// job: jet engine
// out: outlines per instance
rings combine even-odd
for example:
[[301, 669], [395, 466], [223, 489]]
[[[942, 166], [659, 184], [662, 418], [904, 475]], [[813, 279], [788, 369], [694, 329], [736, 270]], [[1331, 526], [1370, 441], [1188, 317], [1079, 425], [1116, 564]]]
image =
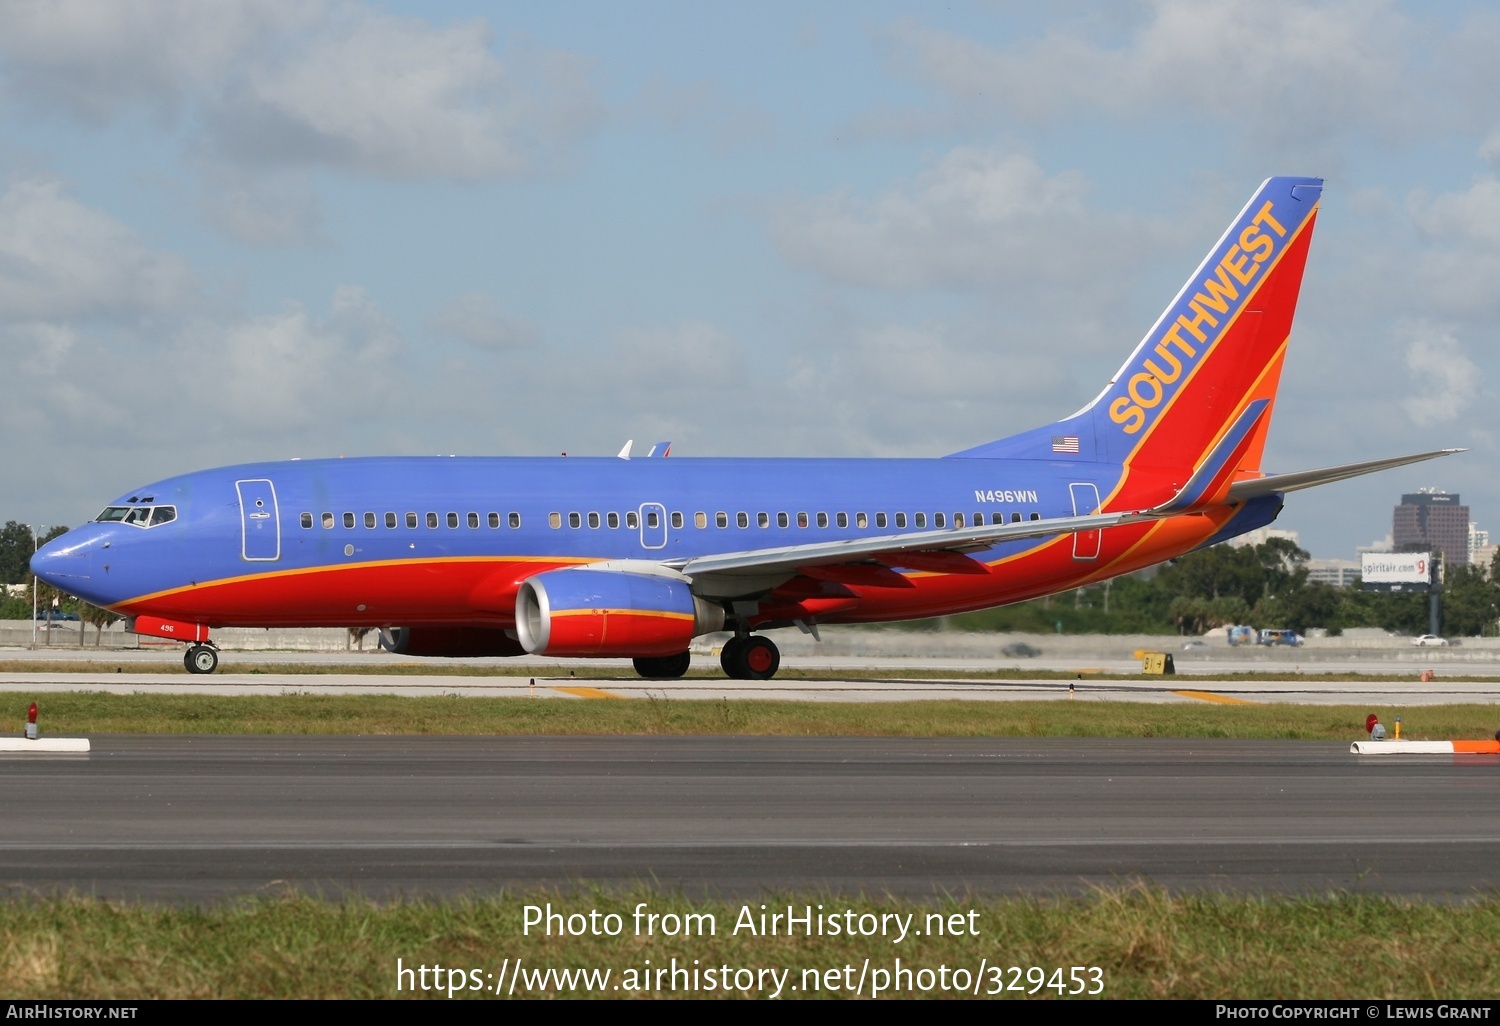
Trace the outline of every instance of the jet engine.
[[394, 628], [381, 632], [380, 647], [398, 654], [425, 657], [461, 657], [516, 656], [525, 654], [521, 644], [509, 633], [501, 629], [467, 626], [427, 626]]
[[694, 596], [687, 582], [680, 578], [631, 571], [572, 568], [546, 572], [522, 581], [517, 595], [516, 620], [520, 644], [531, 654], [554, 656], [657, 657], [677, 655], [687, 650], [692, 637], [722, 629], [726, 615], [722, 607]]

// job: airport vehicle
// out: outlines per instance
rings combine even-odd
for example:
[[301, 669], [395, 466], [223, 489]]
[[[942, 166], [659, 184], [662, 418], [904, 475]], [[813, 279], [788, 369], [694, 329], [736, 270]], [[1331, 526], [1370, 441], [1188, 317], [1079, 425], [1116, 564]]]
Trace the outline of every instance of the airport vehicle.
[[1412, 639], [1411, 645], [1421, 647], [1445, 647], [1449, 645], [1449, 641], [1445, 638], [1430, 634], [1423, 634]]
[[219, 626], [379, 627], [385, 647], [414, 656], [520, 655], [629, 657], [643, 676], [673, 678], [686, 672], [693, 637], [728, 629], [720, 664], [733, 678], [770, 679], [781, 657], [767, 629], [931, 617], [1029, 599], [1124, 574], [1266, 525], [1279, 515], [1284, 493], [1458, 451], [1445, 450], [1289, 474], [1265, 474], [1261, 460], [1322, 187], [1321, 179], [1280, 177], [1264, 183], [1096, 399], [1055, 423], [936, 459], [631, 459], [628, 445], [618, 458], [367, 458], [259, 463], [186, 474], [137, 488], [112, 502], [95, 520], [43, 546], [31, 563], [39, 578], [127, 617], [128, 630], [185, 642], [188, 670], [211, 673], [219, 660], [209, 632]]
[[1281, 646], [1298, 647], [1302, 645], [1304, 639], [1293, 630], [1285, 629], [1261, 629], [1259, 636], [1259, 644], [1267, 647]]

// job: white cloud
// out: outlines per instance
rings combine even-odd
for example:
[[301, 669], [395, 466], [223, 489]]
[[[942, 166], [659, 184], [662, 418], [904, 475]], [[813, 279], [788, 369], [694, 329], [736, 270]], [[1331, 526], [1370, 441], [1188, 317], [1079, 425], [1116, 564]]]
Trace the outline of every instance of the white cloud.
[[312, 244], [319, 239], [324, 220], [318, 196], [308, 173], [301, 170], [248, 172], [243, 168], [223, 161], [203, 161], [200, 206], [208, 220], [225, 233], [249, 245], [271, 247]]
[[1094, 38], [1091, 30], [1101, 19], [1080, 20], [1012, 46], [995, 47], [913, 22], [902, 22], [889, 29], [895, 61], [908, 73], [939, 88], [972, 113], [1001, 114], [1036, 124], [1084, 110], [1135, 120], [1155, 117], [1164, 110], [1245, 132], [1252, 144], [1317, 146], [1323, 138], [1356, 124], [1400, 132], [1413, 127], [1416, 69], [1410, 55], [1420, 30], [1390, 1], [1345, 0], [1313, 4], [1284, 0], [1156, 0], [1145, 5], [1145, 16], [1123, 40]]
[[588, 80], [589, 63], [577, 55], [556, 51], [514, 49], [502, 61], [493, 54], [491, 31], [482, 19], [440, 28], [351, 5], [341, 5], [317, 30], [248, 65], [208, 118], [213, 147], [235, 157], [270, 164], [326, 166], [378, 177], [474, 180], [527, 174], [549, 163], [598, 123], [602, 108]]
[[51, 321], [75, 317], [141, 315], [175, 310], [193, 301], [196, 290], [192, 273], [178, 257], [149, 251], [126, 226], [68, 196], [59, 180], [33, 178], [15, 182], [0, 197], [0, 322]]
[[1450, 328], [1428, 322], [1413, 322], [1401, 326], [1398, 334], [1406, 337], [1405, 362], [1412, 375], [1420, 385], [1421, 391], [1402, 400], [1402, 408], [1417, 426], [1422, 427], [1458, 420], [1467, 410], [1478, 394], [1482, 378], [1480, 370], [1468, 356]]
[[1101, 294], [1117, 295], [1145, 253], [1160, 245], [1164, 227], [1092, 207], [1088, 201], [1089, 186], [1083, 175], [1072, 171], [1049, 176], [1028, 156], [961, 146], [914, 179], [874, 200], [862, 200], [843, 192], [782, 205], [771, 231], [787, 262], [839, 283], [886, 289], [981, 289], [1031, 305], [1046, 305], [1066, 294], [1075, 318]]
[[0, 93], [10, 111], [28, 118], [61, 109], [89, 124], [102, 125], [140, 108], [183, 126], [204, 178], [204, 203], [209, 221], [240, 240], [259, 245], [299, 244], [315, 239], [319, 216], [307, 173], [321, 169], [391, 180], [479, 181], [549, 173], [567, 165], [575, 146], [602, 121], [603, 106], [590, 80], [591, 64], [576, 53], [517, 45], [497, 55], [489, 26], [483, 19], [440, 26], [343, 0], [229, 0], [208, 4], [186, 0], [60, 0], [56, 3], [11, 2], [0, 6]]
[[537, 342], [538, 332], [534, 325], [504, 315], [493, 297], [485, 294], [470, 293], [455, 297], [443, 306], [431, 319], [428, 326], [435, 333], [460, 340], [478, 348], [501, 351], [529, 347]]
[[136, 103], [168, 115], [221, 88], [222, 79], [250, 52], [268, 40], [316, 22], [329, 6], [316, 0], [146, 0], [122, 4], [111, 0], [13, 0], [0, 6], [0, 70], [3, 74], [3, 95], [12, 101], [42, 109], [63, 109], [90, 123], [103, 123]]
[[185, 341], [182, 353], [185, 381], [212, 382], [212, 390], [198, 416], [208, 423], [253, 429], [261, 434], [281, 435], [340, 422], [376, 418], [390, 412], [387, 402], [400, 380], [404, 343], [394, 327], [360, 288], [345, 285], [336, 290], [328, 316], [317, 320], [296, 304], [281, 313], [257, 317], [229, 325], [205, 341]]

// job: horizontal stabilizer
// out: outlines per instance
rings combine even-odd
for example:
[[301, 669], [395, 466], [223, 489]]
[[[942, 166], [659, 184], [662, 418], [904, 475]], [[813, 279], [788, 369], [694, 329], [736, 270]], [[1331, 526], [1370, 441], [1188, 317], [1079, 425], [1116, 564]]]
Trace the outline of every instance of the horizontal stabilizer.
[[1273, 475], [1236, 482], [1228, 489], [1228, 501], [1240, 501], [1273, 494], [1303, 489], [1466, 451], [1454, 448], [1301, 472]]

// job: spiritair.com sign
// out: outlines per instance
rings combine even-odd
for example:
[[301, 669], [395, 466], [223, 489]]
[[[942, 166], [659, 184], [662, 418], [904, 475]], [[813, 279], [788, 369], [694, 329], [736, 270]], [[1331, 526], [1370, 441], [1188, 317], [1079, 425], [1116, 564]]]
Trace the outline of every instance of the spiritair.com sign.
[[1361, 576], [1363, 585], [1390, 586], [1394, 585], [1425, 586], [1431, 584], [1432, 574], [1431, 552], [1410, 553], [1362, 553], [1361, 558]]

